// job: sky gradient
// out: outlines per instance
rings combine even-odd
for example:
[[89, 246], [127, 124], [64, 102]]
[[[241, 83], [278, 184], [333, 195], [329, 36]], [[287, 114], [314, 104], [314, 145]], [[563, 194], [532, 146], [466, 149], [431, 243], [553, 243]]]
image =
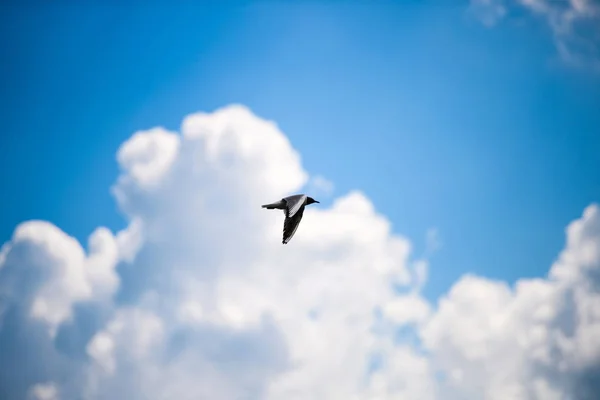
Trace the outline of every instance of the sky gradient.
[[8, 239], [16, 223], [33, 218], [49, 219], [82, 240], [99, 224], [114, 228], [124, 226], [107, 189], [117, 173], [114, 150], [132, 132], [158, 125], [176, 129], [183, 114], [200, 110], [210, 111], [233, 102], [247, 105], [259, 115], [277, 122], [301, 153], [307, 169], [334, 182], [338, 194], [357, 187], [368, 194], [379, 211], [389, 216], [396, 231], [410, 236], [421, 249], [426, 230], [436, 226], [446, 246], [432, 267], [441, 271], [430, 283], [431, 295], [439, 295], [465, 269], [504, 279], [543, 274], [563, 242], [562, 228], [589, 203], [600, 199], [600, 128], [600, 79], [597, 74], [561, 66], [548, 27], [534, 19], [526, 25], [512, 20], [490, 30], [469, 16], [462, 4], [423, 5], [418, 3], [341, 6], [313, 3], [290, 5], [269, 2], [258, 5], [171, 7], [159, 3], [141, 7], [60, 2], [56, 5], [6, 6], [2, 49], [11, 61], [2, 67], [5, 84], [1, 98], [7, 135], [3, 135], [2, 179], [6, 194], [0, 227], [3, 240]]
[[[99, 225], [115, 232], [127, 228], [130, 218], [110, 191], [121, 171], [115, 154], [135, 132], [158, 127], [180, 132], [183, 118], [194, 112], [211, 112], [233, 104], [243, 105], [258, 118], [274, 121], [300, 156], [303, 169], [332, 183], [333, 191], [314, 195], [326, 207], [332, 207], [336, 199], [358, 189], [391, 224], [392, 234], [409, 238], [414, 258], [427, 258], [429, 274], [421, 292], [425, 300], [434, 303], [467, 273], [513, 283], [523, 278], [544, 278], [565, 245], [565, 228], [600, 198], [600, 78], [597, 30], [573, 30], [580, 43], [556, 27], [565, 14], [546, 1], [539, 11], [512, 1], [435, 2], [317, 2], [217, 2], [171, 6], [161, 2], [116, 4], [57, 2], [2, 3], [0, 46], [5, 61], [0, 66], [4, 134], [1, 139], [0, 173], [3, 211], [0, 217], [0, 243], [8, 242], [19, 223], [36, 219], [49, 221], [83, 244]], [[434, 253], [427, 253], [427, 231], [436, 230], [439, 244]], [[585, 14], [585, 9], [573, 21], [598, 22], [597, 14]], [[597, 12], [596, 2], [583, 2]]]

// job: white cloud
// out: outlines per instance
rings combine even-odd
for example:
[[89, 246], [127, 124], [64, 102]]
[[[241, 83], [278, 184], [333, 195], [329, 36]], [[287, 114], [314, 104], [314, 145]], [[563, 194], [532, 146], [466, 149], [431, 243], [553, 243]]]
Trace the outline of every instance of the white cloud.
[[92, 299], [102, 300], [113, 294], [118, 284], [118, 279], [114, 270], [117, 260], [117, 249], [112, 234], [105, 228], [98, 228], [90, 238], [90, 251], [88, 257], [78, 242], [50, 223], [42, 221], [29, 221], [19, 225], [15, 230], [11, 241], [3, 246], [3, 255], [0, 266], [4, 277], [0, 282], [0, 293], [11, 301], [23, 302], [30, 316], [46, 323], [50, 334], [54, 335], [58, 326], [72, 317], [72, 307], [75, 302]]
[[403, 325], [409, 323], [420, 323], [426, 320], [430, 313], [430, 305], [422, 298], [412, 295], [414, 296], [406, 296], [398, 297], [386, 304], [384, 308], [384, 315], [392, 322], [398, 325]]
[[56, 384], [52, 383], [45, 383], [43, 384], [37, 384], [33, 386], [29, 394], [30, 398], [33, 400], [59, 400], [58, 390]]
[[522, 399], [554, 398], [591, 399], [599, 391], [600, 354], [600, 209], [593, 205], [585, 210], [583, 217], [570, 225], [567, 232], [567, 246], [551, 269], [547, 279], [521, 279], [512, 289], [505, 283], [472, 276], [465, 276], [455, 284], [448, 295], [440, 301], [439, 308], [423, 330], [424, 343], [431, 352], [435, 365], [447, 374], [449, 387], [461, 398]]
[[546, 0], [471, 0], [469, 8], [486, 26], [494, 25], [508, 14], [508, 10], [513, 7], [520, 7], [545, 20], [552, 32], [557, 50], [564, 61], [573, 66], [587, 67], [600, 72], [600, 5], [594, 0], [566, 0], [562, 1]]
[[120, 179], [130, 179], [135, 185], [141, 189], [150, 188], [158, 183], [168, 171], [178, 155], [180, 141], [177, 134], [165, 130], [161, 128], [155, 128], [145, 132], [137, 132], [126, 142], [122, 145], [117, 154], [118, 161], [122, 168], [127, 169], [128, 173]]
[[[436, 309], [419, 292], [427, 277], [427, 262], [410, 258], [410, 241], [391, 232], [389, 220], [377, 213], [367, 196], [355, 190], [335, 199], [331, 207], [310, 206], [295, 237], [287, 246], [280, 245], [283, 213], [261, 209], [259, 205], [300, 190], [310, 181], [298, 154], [275, 124], [255, 116], [246, 107], [235, 105], [212, 112], [186, 116], [179, 134], [158, 128], [137, 132], [118, 151], [121, 174], [112, 190], [130, 225], [115, 235], [101, 227], [90, 237], [87, 253], [75, 240], [47, 222], [27, 222], [19, 226], [0, 254], [0, 285], [4, 310], [0, 315], [0, 351], [8, 355], [0, 361], [0, 396], [10, 399], [28, 395], [96, 399], [363, 399], [424, 399], [535, 398], [574, 393], [575, 382], [585, 389], [585, 377], [598, 368], [598, 275], [598, 211], [593, 206], [569, 228], [567, 247], [546, 279], [520, 281], [514, 289], [505, 284], [471, 276], [462, 277]], [[446, 383], [438, 377], [440, 371], [448, 377]], [[408, 288], [399, 294], [397, 285]]]

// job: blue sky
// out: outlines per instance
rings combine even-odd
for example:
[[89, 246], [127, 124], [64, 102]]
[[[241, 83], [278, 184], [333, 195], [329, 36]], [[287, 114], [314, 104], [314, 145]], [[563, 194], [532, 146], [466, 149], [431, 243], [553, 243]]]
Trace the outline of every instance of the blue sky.
[[4, 61], [0, 67], [4, 133], [1, 138], [0, 177], [3, 185], [0, 241], [7, 241], [18, 223], [31, 219], [47, 219], [83, 242], [96, 226], [104, 225], [116, 231], [125, 225], [109, 190], [118, 173], [115, 151], [135, 131], [159, 125], [177, 130], [183, 116], [195, 111], [210, 111], [231, 103], [243, 103], [259, 116], [276, 121], [301, 154], [305, 168], [334, 182], [336, 196], [358, 188], [392, 221], [394, 231], [410, 238], [422, 254], [426, 230], [437, 226], [443, 246], [433, 257], [425, 294], [435, 299], [466, 271], [511, 282], [522, 276], [543, 276], [565, 242], [564, 227], [600, 196], [600, 74], [584, 68], [571, 68], [560, 61], [550, 30], [543, 20], [517, 13], [493, 27], [486, 27], [467, 13], [464, 2], [379, 2], [375, 5], [307, 2], [293, 5], [280, 2], [169, 6], [155, 2], [148, 5], [102, 5], [65, 2], [2, 5], [0, 43]]

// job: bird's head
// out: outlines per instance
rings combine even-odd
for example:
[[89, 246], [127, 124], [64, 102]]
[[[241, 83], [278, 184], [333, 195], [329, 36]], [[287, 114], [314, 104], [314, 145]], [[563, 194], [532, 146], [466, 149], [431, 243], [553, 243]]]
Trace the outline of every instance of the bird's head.
[[320, 202], [316, 200], [311, 197], [307, 197], [306, 205], [307, 203], [307, 205], [315, 203], [319, 203]]

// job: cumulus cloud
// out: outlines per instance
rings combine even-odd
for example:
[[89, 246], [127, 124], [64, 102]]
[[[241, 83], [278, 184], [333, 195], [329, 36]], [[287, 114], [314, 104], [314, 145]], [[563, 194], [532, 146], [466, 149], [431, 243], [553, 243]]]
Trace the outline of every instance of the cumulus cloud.
[[588, 67], [600, 72], [600, 4], [594, 0], [566, 0], [562, 1], [544, 0], [471, 0], [469, 10], [475, 15], [486, 25], [491, 27], [508, 14], [508, 10], [513, 7], [521, 8], [546, 21], [552, 32], [556, 47], [563, 60], [574, 66]]
[[30, 398], [139, 399], [411, 399], [548, 398], [552, 395], [582, 399], [593, 387], [598, 364], [598, 297], [600, 261], [598, 208], [592, 205], [567, 231], [567, 245], [546, 279], [521, 280], [514, 286], [465, 275], [436, 306], [419, 294], [428, 272], [427, 260], [411, 258], [411, 242], [393, 232], [389, 221], [375, 209], [365, 194], [356, 190], [334, 199], [332, 206], [307, 208], [300, 230], [289, 245], [281, 246], [282, 213], [263, 210], [257, 205], [302, 190], [312, 179], [302, 166], [300, 156], [274, 122], [262, 119], [243, 106], [233, 105], [208, 113], [201, 112], [184, 117], [179, 133], [158, 127], [136, 133], [118, 149], [117, 158], [121, 171], [111, 192], [128, 220], [128, 227], [115, 234], [101, 227], [90, 236], [87, 249], [49, 222], [33, 221], [22, 223], [0, 252], [0, 398], [10, 399]]
[[600, 209], [596, 204], [586, 209], [581, 219], [575, 221], [567, 228], [567, 245], [545, 279], [521, 279], [511, 288], [506, 283], [468, 275], [459, 280], [441, 301], [438, 308], [421, 333], [425, 344], [431, 352], [433, 363], [446, 375], [446, 385], [458, 398], [513, 399], [596, 399], [600, 391], [600, 219]]
[[59, 324], [72, 317], [72, 307], [74, 303], [90, 299], [101, 301], [109, 297], [118, 287], [118, 278], [114, 270], [117, 260], [117, 250], [114, 236], [105, 228], [99, 228], [90, 236], [88, 256], [78, 242], [50, 223], [42, 221], [29, 221], [18, 226], [13, 235], [12, 240], [4, 245], [1, 267], [2, 279], [0, 283], [0, 292], [4, 297], [16, 302], [21, 302], [30, 317], [44, 322], [53, 337]]

